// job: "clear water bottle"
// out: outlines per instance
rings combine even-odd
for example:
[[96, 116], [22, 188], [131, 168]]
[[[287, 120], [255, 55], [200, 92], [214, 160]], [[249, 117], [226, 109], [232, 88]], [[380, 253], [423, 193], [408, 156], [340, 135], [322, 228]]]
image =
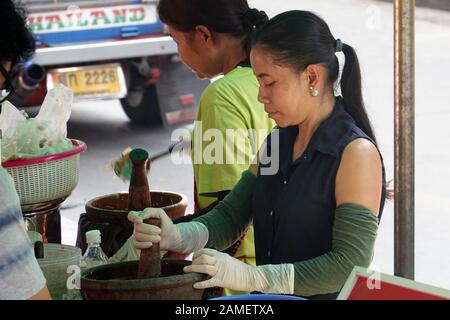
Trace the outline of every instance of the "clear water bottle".
[[88, 245], [87, 249], [80, 262], [80, 268], [84, 269], [108, 263], [108, 259], [106, 255], [103, 251], [100, 245], [101, 243], [101, 234], [99, 230], [91, 230], [86, 233], [86, 241]]

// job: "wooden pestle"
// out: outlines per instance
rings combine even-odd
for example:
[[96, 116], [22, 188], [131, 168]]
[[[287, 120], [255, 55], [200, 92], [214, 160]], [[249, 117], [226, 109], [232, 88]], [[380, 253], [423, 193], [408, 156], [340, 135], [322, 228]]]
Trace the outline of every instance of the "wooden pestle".
[[[157, 277], [161, 276], [161, 268], [160, 247], [159, 243], [154, 243], [151, 248], [141, 250], [140, 257], [138, 272], [138, 279]], [[160, 227], [161, 225], [161, 220], [157, 218], [151, 218], [144, 220], [144, 223], [151, 224]]]
[[[149, 155], [144, 149], [134, 149], [130, 154], [130, 158], [132, 165], [132, 171], [129, 188], [128, 209], [135, 211], [141, 211], [151, 206], [151, 198], [149, 185], [146, 173], [146, 165]], [[147, 249], [141, 250], [138, 272], [138, 279], [156, 277], [161, 276], [161, 263], [159, 245], [158, 243]], [[154, 218], [144, 220], [144, 223], [149, 223], [160, 227], [160, 219]]]

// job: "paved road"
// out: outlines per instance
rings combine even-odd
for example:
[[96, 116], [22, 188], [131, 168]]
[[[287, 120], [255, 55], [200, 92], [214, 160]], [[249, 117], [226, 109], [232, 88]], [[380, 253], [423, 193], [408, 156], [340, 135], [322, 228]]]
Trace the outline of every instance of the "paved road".
[[[450, 165], [450, 151], [448, 139], [450, 134], [448, 102], [450, 98], [450, 82], [446, 79], [450, 73], [450, 13], [428, 9], [416, 9], [416, 40], [416, 196], [416, 280], [450, 289]], [[380, 147], [384, 157], [388, 178], [393, 178], [393, 17], [391, 5], [385, 2], [353, 0], [285, 0], [281, 1], [253, 0], [253, 5], [265, 10], [271, 16], [281, 11], [293, 9], [306, 9], [319, 13], [329, 24], [335, 35], [356, 48], [362, 65], [366, 103], [375, 127]], [[76, 223], [86, 200], [99, 195], [125, 190], [129, 186], [114, 177], [113, 172], [104, 170], [104, 166], [123, 149], [128, 146], [141, 146], [157, 152], [170, 142], [171, 128], [141, 128], [130, 125], [117, 101], [75, 105], [69, 127], [69, 136], [87, 141], [89, 149], [82, 157], [80, 182], [73, 194], [65, 203], [66, 208], [62, 211], [63, 219], [63, 242], [73, 244], [75, 240]], [[187, 194], [192, 208], [192, 171], [189, 165], [174, 165], [168, 158], [154, 163], [151, 173], [151, 185], [153, 189], [169, 189]], [[394, 250], [393, 239], [394, 230], [393, 203], [387, 203], [379, 232], [373, 266], [383, 272], [393, 273]]]

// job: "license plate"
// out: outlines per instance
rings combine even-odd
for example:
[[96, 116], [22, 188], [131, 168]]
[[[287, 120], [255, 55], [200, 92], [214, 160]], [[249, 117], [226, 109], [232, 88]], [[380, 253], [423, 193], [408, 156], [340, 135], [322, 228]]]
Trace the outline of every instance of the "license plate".
[[124, 74], [120, 64], [109, 64], [105, 65], [98, 65], [53, 69], [48, 72], [47, 85], [48, 89], [53, 88], [56, 83], [60, 83], [72, 89], [75, 98], [88, 99], [93, 99], [97, 98], [104, 99], [117, 99], [125, 97], [127, 92]]

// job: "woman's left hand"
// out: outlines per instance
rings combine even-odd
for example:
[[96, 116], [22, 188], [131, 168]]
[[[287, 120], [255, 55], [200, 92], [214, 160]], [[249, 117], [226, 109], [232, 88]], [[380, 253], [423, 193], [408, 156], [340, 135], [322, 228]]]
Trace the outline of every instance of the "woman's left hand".
[[229, 255], [212, 249], [202, 249], [194, 253], [192, 265], [184, 267], [184, 272], [195, 272], [210, 275], [210, 279], [193, 284], [195, 289], [204, 289], [214, 287], [221, 287], [238, 291], [248, 291], [246, 292], [256, 291], [264, 293], [285, 294], [293, 294], [294, 290], [294, 268], [293, 264], [283, 264], [254, 266], [248, 265]]
[[255, 277], [257, 277], [257, 268], [244, 263], [229, 255], [212, 249], [202, 249], [194, 253], [192, 265], [184, 267], [184, 272], [194, 272], [206, 274], [212, 277], [207, 280], [193, 284], [195, 289], [202, 289], [214, 287], [221, 287], [239, 291], [255, 291]]

